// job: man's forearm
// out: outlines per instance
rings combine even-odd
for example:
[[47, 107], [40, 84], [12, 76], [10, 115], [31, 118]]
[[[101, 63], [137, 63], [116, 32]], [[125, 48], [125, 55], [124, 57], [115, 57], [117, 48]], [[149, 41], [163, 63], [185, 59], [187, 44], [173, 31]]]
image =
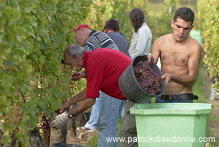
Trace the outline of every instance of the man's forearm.
[[172, 81], [185, 86], [192, 86], [190, 87], [194, 86], [195, 82], [196, 82], [196, 78], [194, 76], [188, 75], [183, 76], [179, 75], [172, 75], [171, 77], [171, 81]]
[[76, 115], [88, 109], [89, 108], [94, 104], [95, 104], [95, 98], [87, 98], [77, 106], [70, 111], [71, 114]]
[[73, 97], [68, 101], [69, 106], [76, 103], [81, 101], [85, 99], [86, 97], [86, 91], [87, 89], [86, 88], [79, 93]]

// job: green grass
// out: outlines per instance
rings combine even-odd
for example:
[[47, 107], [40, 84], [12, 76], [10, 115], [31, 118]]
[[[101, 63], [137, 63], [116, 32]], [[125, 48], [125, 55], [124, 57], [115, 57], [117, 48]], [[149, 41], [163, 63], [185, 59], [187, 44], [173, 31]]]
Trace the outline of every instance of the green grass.
[[95, 131], [90, 139], [86, 145], [86, 147], [97, 147], [98, 145], [98, 131]]
[[[95, 131], [94, 133], [86, 145], [86, 147], [97, 147], [98, 145], [98, 131]], [[118, 123], [118, 135], [122, 124], [122, 119], [120, 119]]]

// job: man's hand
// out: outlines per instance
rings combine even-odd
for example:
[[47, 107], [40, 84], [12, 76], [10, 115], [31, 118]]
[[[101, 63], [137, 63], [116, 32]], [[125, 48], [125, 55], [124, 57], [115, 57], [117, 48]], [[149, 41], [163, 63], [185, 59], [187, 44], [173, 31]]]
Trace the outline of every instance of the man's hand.
[[66, 111], [69, 111], [69, 109], [71, 105], [70, 103], [69, 105], [69, 101], [68, 101], [64, 103], [59, 110], [60, 113], [62, 113]]
[[164, 74], [163, 76], [162, 74], [162, 79], [165, 79], [166, 83], [166, 87], [167, 85], [169, 82], [169, 80], [170, 82], [173, 77], [173, 74]]
[[62, 127], [71, 119], [68, 117], [68, 113], [66, 111], [61, 114], [57, 115], [54, 119], [53, 121], [52, 119], [51, 125], [50, 123], [51, 127], [52, 127], [57, 129]]
[[83, 72], [73, 72], [72, 76], [72, 80], [78, 80], [82, 78], [85, 78], [85, 73]]
[[147, 54], [148, 61], [154, 61], [154, 57], [150, 54], [148, 56]]

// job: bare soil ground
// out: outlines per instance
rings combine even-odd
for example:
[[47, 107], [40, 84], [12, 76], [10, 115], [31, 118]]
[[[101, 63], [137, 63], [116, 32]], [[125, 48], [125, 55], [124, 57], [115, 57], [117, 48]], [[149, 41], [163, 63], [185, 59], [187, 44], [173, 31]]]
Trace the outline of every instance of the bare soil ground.
[[77, 136], [73, 138], [69, 135], [67, 137], [67, 143], [72, 144], [86, 145], [87, 144], [89, 140], [92, 136], [94, 132], [95, 131], [90, 132], [92, 131], [81, 132], [77, 131]]
[[66, 142], [66, 144], [74, 144], [81, 145], [85, 146], [89, 140], [92, 136], [92, 134], [96, 131], [79, 131], [78, 132], [77, 127], [81, 127], [85, 125], [86, 121], [86, 120], [83, 114], [79, 114], [81, 115], [77, 115], [76, 118], [70, 120], [65, 128], [57, 129], [51, 128], [50, 144], [57, 143], [62, 143]]

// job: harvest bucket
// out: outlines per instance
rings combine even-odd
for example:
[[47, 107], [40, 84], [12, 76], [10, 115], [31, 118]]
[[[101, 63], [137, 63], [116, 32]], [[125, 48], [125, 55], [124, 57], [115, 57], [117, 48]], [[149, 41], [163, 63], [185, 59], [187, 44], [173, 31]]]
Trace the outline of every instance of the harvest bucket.
[[[129, 99], [131, 102], [138, 103], [144, 103], [148, 102], [154, 97], [158, 97], [162, 95], [165, 89], [165, 82], [164, 80], [162, 81], [161, 92], [155, 95], [147, 92], [143, 89], [137, 80], [137, 79], [134, 72], [134, 67], [136, 64], [137, 63], [141, 61], [146, 61], [148, 60], [147, 56], [145, 56], [139, 55], [141, 56], [136, 56], [132, 61], [132, 62], [126, 69], [122, 74], [119, 79], [119, 85], [121, 90], [125, 97]], [[157, 65], [153, 62], [150, 65], [150, 66], [153, 70], [156, 73], [160, 76], [162, 76], [162, 73]]]

